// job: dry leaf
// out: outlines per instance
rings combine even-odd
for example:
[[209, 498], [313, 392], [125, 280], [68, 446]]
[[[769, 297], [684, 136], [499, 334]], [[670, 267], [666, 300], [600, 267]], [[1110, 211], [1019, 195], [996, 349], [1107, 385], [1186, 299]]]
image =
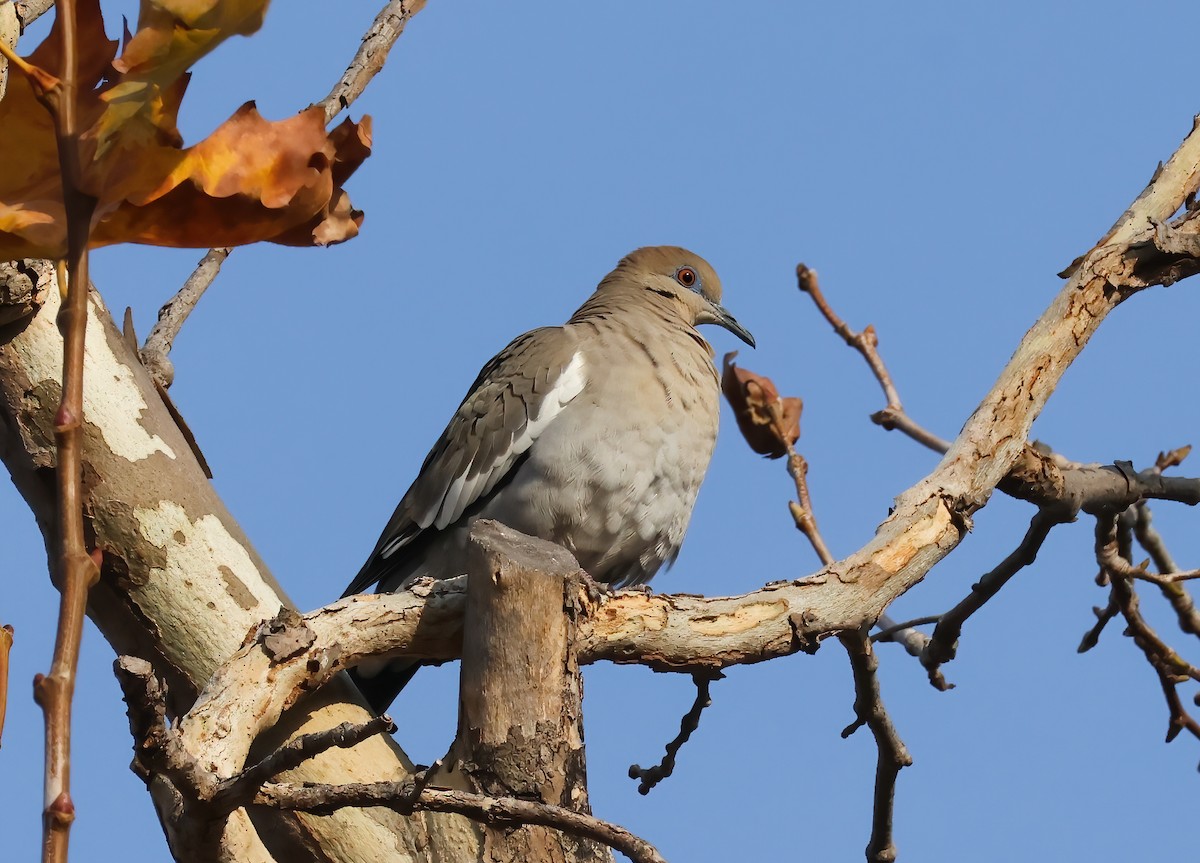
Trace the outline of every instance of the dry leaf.
[[[345, 123], [327, 134], [321, 109], [313, 108], [280, 122], [268, 122], [248, 103], [202, 142], [184, 150], [175, 120], [187, 83], [186, 68], [230, 35], [252, 33], [261, 23], [266, 0], [143, 0], [138, 29], [115, 62], [116, 43], [105, 38], [98, 0], [79, 0], [79, 119], [84, 191], [97, 199], [92, 228], [92, 246], [129, 242], [188, 247], [229, 246], [266, 240], [294, 245], [324, 245], [355, 237], [362, 219], [340, 187], [370, 152], [370, 122]], [[13, 72], [0, 113], [0, 258], [61, 257], [65, 250], [65, 216], [53, 126], [27, 77]], [[27, 60], [52, 74], [61, 68], [61, 27], [57, 19], [48, 37]]]
[[730, 352], [723, 358], [722, 390], [731, 406], [740, 430], [753, 451], [776, 459], [787, 454], [787, 448], [798, 440], [800, 434], [799, 423], [802, 407], [802, 400], [795, 397], [781, 398], [773, 382], [768, 378], [737, 366], [732, 362], [738, 353]]

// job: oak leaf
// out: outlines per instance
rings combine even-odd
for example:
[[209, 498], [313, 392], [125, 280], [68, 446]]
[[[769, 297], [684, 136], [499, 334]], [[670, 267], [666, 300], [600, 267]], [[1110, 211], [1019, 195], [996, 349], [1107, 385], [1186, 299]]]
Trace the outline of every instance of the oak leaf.
[[[183, 247], [230, 246], [266, 240], [293, 245], [326, 245], [356, 236], [363, 214], [353, 209], [341, 185], [370, 153], [370, 118], [326, 132], [324, 113], [315, 107], [280, 122], [266, 121], [249, 102], [199, 144], [185, 149], [175, 121], [189, 79], [185, 69], [230, 35], [253, 33], [261, 24], [266, 0], [143, 0], [138, 29], [116, 58], [117, 44], [106, 37], [98, 0], [79, 0], [77, 18], [79, 54], [76, 111], [81, 131], [78, 142], [83, 166], [81, 191], [96, 199], [91, 236], [92, 246], [126, 242]], [[24, 257], [61, 257], [65, 251], [65, 213], [53, 121], [39, 100], [37, 81], [14, 70], [0, 110], [0, 260]], [[50, 80], [63, 67], [61, 22], [56, 20], [46, 40], [26, 59]]]

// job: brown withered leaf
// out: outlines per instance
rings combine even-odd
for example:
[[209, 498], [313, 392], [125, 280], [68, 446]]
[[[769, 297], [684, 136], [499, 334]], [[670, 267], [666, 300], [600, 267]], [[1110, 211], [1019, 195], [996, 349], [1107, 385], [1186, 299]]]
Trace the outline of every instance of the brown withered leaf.
[[[98, 0], [78, 0], [80, 58], [77, 115], [81, 123], [82, 189], [97, 199], [92, 226], [92, 246], [129, 242], [181, 247], [229, 246], [261, 241], [298, 245], [326, 245], [356, 236], [363, 214], [353, 209], [341, 185], [370, 153], [370, 121], [347, 122], [327, 134], [322, 111], [313, 108], [280, 122], [267, 121], [248, 103], [203, 141], [185, 150], [175, 122], [187, 83], [186, 67], [228, 36], [257, 30], [266, 0], [143, 0], [139, 28], [115, 61], [116, 43], [106, 38]], [[0, 109], [0, 258], [61, 257], [65, 250], [65, 216], [53, 126], [27, 77], [14, 71]], [[57, 19], [48, 37], [27, 60], [52, 74], [62, 68], [61, 27]]]
[[781, 398], [774, 383], [768, 378], [737, 366], [733, 361], [738, 352], [729, 352], [723, 357], [722, 391], [733, 409], [739, 429], [753, 451], [771, 458], [778, 458], [787, 454], [787, 448], [798, 440], [800, 433], [799, 422], [802, 409], [802, 400], [796, 397]]

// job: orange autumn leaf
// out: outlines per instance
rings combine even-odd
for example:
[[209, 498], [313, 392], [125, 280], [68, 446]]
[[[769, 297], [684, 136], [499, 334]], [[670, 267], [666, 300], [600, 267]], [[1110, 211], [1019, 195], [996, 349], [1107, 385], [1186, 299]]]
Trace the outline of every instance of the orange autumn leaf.
[[[253, 32], [261, 22], [266, 0], [143, 0], [139, 28], [116, 60], [116, 43], [106, 38], [98, 0], [78, 0], [79, 54], [77, 112], [82, 130], [79, 143], [83, 164], [82, 190], [97, 199], [92, 225], [92, 246], [129, 242], [188, 247], [239, 245], [263, 240], [294, 245], [324, 245], [355, 237], [363, 215], [352, 207], [341, 185], [370, 153], [370, 122], [346, 123], [326, 133], [323, 112], [315, 107], [280, 122], [267, 121], [248, 103], [200, 143], [184, 149], [175, 121], [187, 84], [186, 67], [230, 35]], [[65, 215], [53, 125], [29, 78], [14, 70], [0, 110], [0, 260], [22, 257], [61, 257], [65, 250]], [[27, 60], [50, 74], [62, 69], [61, 28], [57, 19], [48, 37]]]
[[168, 90], [196, 62], [231, 35], [249, 36], [261, 27], [268, 0], [141, 0], [138, 28], [112, 65], [121, 78], [100, 97], [107, 105], [97, 127], [98, 147], [102, 153], [116, 135], [130, 136], [133, 131], [129, 126], [137, 121], [153, 127], [160, 94]]
[[787, 454], [787, 448], [798, 440], [800, 433], [799, 422], [802, 409], [802, 400], [795, 397], [781, 398], [773, 382], [768, 378], [737, 366], [733, 361], [737, 352], [730, 352], [723, 357], [722, 390], [733, 410], [739, 429], [754, 452], [775, 459]]

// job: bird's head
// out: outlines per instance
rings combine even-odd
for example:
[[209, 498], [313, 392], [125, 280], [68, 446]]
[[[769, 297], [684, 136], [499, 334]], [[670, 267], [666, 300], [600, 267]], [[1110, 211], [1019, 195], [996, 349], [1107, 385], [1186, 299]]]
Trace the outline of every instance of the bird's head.
[[622, 259], [615, 270], [601, 283], [598, 294], [608, 288], [644, 291], [663, 299], [690, 325], [713, 324], [723, 327], [751, 346], [755, 346], [754, 338], [721, 304], [722, 289], [719, 278], [709, 263], [699, 256], [683, 248], [672, 246], [656, 246], [638, 249]]

